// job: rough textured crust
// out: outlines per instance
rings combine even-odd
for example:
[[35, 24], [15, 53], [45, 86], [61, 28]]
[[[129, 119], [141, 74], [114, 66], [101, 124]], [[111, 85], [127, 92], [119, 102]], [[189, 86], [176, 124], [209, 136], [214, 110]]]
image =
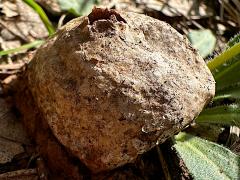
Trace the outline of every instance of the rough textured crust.
[[52, 38], [38, 50], [34, 58], [29, 65], [26, 73], [29, 89], [38, 108], [42, 115], [42, 121], [48, 124], [52, 132], [58, 141], [76, 157], [78, 158], [94, 173], [112, 169], [132, 161], [140, 154], [148, 150], [183, 128], [192, 121], [201, 111], [206, 103], [210, 101], [214, 94], [215, 88], [214, 80], [204, 61], [191, 46], [187, 40], [175, 30], [167, 24], [144, 15], [124, 12], [116, 12], [112, 10], [96, 9], [87, 17], [77, 18], [66, 25]]

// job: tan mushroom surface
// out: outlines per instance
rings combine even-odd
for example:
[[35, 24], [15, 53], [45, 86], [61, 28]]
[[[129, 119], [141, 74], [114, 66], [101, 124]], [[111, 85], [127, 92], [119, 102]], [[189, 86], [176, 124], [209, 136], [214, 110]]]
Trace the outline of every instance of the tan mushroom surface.
[[27, 68], [26, 75], [29, 89], [36, 105], [43, 117], [42, 121], [47, 124], [56, 138], [70, 153], [81, 161], [94, 173], [110, 170], [135, 160], [137, 156], [149, 150], [181, 130], [193, 121], [214, 95], [215, 89], [215, 82], [204, 61], [186, 39], [168, 24], [144, 15], [127, 12], [117, 12], [113, 10], [95, 8], [89, 16], [77, 18], [68, 23], [60, 30], [39, 49]]

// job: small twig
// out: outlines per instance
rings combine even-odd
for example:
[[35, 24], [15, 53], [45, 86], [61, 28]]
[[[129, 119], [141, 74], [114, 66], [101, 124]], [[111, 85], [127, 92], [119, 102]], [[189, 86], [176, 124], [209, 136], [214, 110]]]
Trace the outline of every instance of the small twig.
[[240, 23], [239, 12], [234, 8], [236, 7], [232, 7], [226, 0], [219, 0], [219, 1], [222, 5], [225, 10], [226, 8], [226, 10], [229, 14], [230, 15], [230, 19], [231, 19], [240, 25]]
[[62, 27], [64, 19], [65, 19], [66, 15], [67, 14], [62, 14], [64, 15], [61, 15], [60, 19], [59, 19], [57, 28], [60, 29]]
[[171, 180], [171, 178], [168, 168], [168, 166], [163, 156], [163, 154], [159, 146], [156, 146], [156, 149], [158, 154], [159, 160], [162, 166], [163, 172], [166, 180]]
[[34, 174], [37, 178], [37, 170], [35, 169], [23, 169], [21, 170], [20, 170], [8, 172], [1, 174], [0, 175], [0, 179], [25, 179], [24, 176], [25, 178], [26, 176], [26, 180], [28, 176], [34, 176]]
[[25, 63], [18, 63], [16, 64], [0, 64], [0, 70], [17, 70], [21, 68], [24, 64]]
[[221, 0], [219, 0], [220, 5], [221, 3], [220, 8], [220, 20], [223, 21], [224, 9], [224, 8], [223, 4]]
[[236, 6], [239, 12], [240, 12], [240, 4], [239, 0], [232, 0], [233, 2]]
[[226, 145], [230, 147], [231, 146], [236, 142], [240, 135], [240, 131], [239, 127], [233, 126], [231, 126], [230, 129], [230, 133], [227, 140]]

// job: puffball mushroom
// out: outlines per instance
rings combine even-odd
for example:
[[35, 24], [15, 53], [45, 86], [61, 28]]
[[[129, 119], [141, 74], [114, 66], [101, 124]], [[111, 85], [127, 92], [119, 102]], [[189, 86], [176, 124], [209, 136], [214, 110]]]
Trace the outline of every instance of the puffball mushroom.
[[[144, 15], [128, 12], [118, 12], [114, 10], [96, 8], [87, 16], [74, 19], [63, 27], [39, 49], [22, 76], [22, 80], [27, 83], [27, 96], [31, 96], [32, 102], [41, 116], [41, 124], [45, 124], [56, 140], [56, 144], [65, 148], [67, 153], [80, 160], [94, 173], [110, 170], [135, 160], [137, 156], [149, 150], [181, 130], [193, 121], [215, 94], [215, 83], [212, 75], [204, 61], [190, 44], [187, 39], [166, 23]], [[36, 135], [42, 125], [36, 126], [36, 118], [27, 118], [25, 106], [19, 107], [28, 130], [37, 139], [37, 143], [44, 147], [47, 144]], [[53, 152], [47, 159], [55, 157]], [[42, 150], [48, 151], [49, 147]]]

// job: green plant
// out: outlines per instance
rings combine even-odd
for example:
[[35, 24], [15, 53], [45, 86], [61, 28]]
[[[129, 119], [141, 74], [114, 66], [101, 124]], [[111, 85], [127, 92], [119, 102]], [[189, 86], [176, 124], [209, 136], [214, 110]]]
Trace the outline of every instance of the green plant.
[[[216, 83], [216, 95], [211, 104], [211, 107], [207, 106], [196, 119], [196, 123], [200, 124], [216, 124], [224, 126], [240, 126], [240, 105], [239, 101], [240, 95], [240, 41], [239, 43], [240, 35], [239, 34], [230, 40], [226, 49], [223, 53], [216, 57], [207, 64], [215, 79]], [[226, 148], [217, 144], [195, 136], [185, 133], [180, 133], [173, 138], [175, 149], [185, 163], [189, 171], [195, 179], [240, 179], [240, 156], [236, 155]]]
[[198, 49], [200, 55], [204, 58], [208, 56], [208, 55], [212, 53], [215, 47], [216, 42], [216, 38], [213, 34], [209, 29], [203, 29], [201, 30], [191, 30], [187, 36], [190, 41], [192, 44], [194, 48]]
[[37, 40], [35, 41], [34, 41], [30, 43], [26, 44], [16, 48], [7, 50], [0, 51], [0, 57], [6, 55], [16, 53], [18, 53], [25, 50], [30, 50], [28, 49], [34, 48], [38, 46], [39, 46], [44, 43], [44, 40]]
[[88, 15], [91, 11], [94, 6], [95, 5], [99, 3], [99, 0], [57, 0], [60, 6], [63, 11], [66, 11], [76, 16]]
[[195, 180], [196, 179], [202, 180], [205, 179], [239, 179], [240, 171], [239, 167], [240, 165], [240, 157], [236, 155], [226, 148], [217, 144], [189, 134], [182, 132], [176, 135], [174, 140], [175, 144], [174, 146], [177, 151], [185, 163]]
[[[239, 115], [240, 110], [238, 100], [240, 96], [240, 42], [236, 39], [240, 39], [240, 34], [232, 40], [229, 47], [220, 55], [216, 57], [212, 60], [208, 62], [208, 66], [212, 73], [215, 79], [216, 83], [216, 95], [213, 101], [213, 107], [209, 107], [205, 108], [196, 120], [196, 122], [201, 123], [201, 122], [216, 123], [231, 125], [235, 122], [235, 125], [240, 125], [240, 113]], [[226, 101], [228, 98], [237, 103], [228, 105], [229, 104], [223, 105], [217, 101]], [[216, 120], [212, 121], [214, 117]], [[215, 117], [212, 116], [216, 115]], [[218, 115], [221, 114], [221, 116]]]
[[23, 1], [35, 10], [38, 14], [42, 20], [48, 30], [50, 36], [51, 35], [55, 33], [55, 29], [52, 24], [51, 22], [42, 8], [33, 0], [23, 0]]

